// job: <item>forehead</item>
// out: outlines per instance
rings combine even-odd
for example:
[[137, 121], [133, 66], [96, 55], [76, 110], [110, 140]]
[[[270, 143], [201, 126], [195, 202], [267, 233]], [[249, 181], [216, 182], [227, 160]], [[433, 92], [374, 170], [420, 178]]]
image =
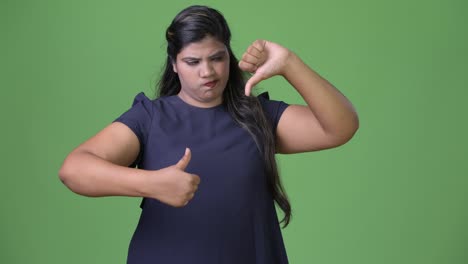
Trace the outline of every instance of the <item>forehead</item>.
[[185, 57], [200, 57], [209, 56], [217, 52], [222, 51], [227, 51], [226, 46], [215, 38], [210, 36], [208, 36], [199, 41], [191, 43], [187, 45], [181, 50], [177, 56], [182, 58]]

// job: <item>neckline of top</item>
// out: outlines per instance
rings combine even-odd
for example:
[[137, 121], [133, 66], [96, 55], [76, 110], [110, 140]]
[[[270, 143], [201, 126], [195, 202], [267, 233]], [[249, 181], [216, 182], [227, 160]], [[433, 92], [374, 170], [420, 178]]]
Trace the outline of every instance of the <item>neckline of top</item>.
[[181, 98], [177, 95], [173, 95], [174, 101], [176, 101], [176, 103], [183, 105], [187, 107], [195, 110], [199, 110], [203, 111], [220, 109], [224, 108], [224, 107], [223, 103], [214, 106], [208, 107], [201, 107], [192, 105], [186, 102]]

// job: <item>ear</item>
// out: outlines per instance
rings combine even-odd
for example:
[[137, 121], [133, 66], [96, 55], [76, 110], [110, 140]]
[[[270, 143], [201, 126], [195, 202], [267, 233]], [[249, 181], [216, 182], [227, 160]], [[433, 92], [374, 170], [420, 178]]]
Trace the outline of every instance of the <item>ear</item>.
[[173, 69], [173, 70], [176, 74], [177, 72], [177, 67], [175, 63], [175, 62], [172, 63]]

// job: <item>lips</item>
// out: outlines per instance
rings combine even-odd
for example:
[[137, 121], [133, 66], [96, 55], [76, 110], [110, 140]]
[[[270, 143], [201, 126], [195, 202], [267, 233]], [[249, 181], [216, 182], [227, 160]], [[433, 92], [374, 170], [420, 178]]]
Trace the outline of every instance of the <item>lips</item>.
[[206, 86], [212, 88], [216, 85], [218, 81], [216, 79], [215, 81], [211, 81], [204, 84], [204, 86]]

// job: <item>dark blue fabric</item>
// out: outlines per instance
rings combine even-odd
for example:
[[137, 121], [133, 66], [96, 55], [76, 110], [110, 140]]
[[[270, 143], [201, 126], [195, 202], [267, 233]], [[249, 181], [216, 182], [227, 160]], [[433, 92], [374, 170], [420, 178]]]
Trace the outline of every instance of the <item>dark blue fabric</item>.
[[[114, 121], [125, 123], [138, 137], [141, 147], [140, 154], [134, 165], [147, 170], [157, 170], [177, 163], [183, 155], [186, 146], [192, 150], [192, 159], [185, 171], [200, 175], [201, 181], [193, 199], [185, 207], [175, 208], [150, 198], [145, 198], [139, 222], [130, 243], [127, 263], [132, 264], [163, 263], [180, 264], [184, 263], [201, 264], [247, 264], [252, 263], [261, 264], [288, 263], [287, 257], [272, 196], [267, 187], [263, 166], [263, 161], [254, 141], [247, 131], [238, 126], [230, 116], [223, 105], [207, 108], [200, 108], [189, 105], [177, 96], [162, 97], [155, 100], [149, 99], [141, 92], [135, 98], [132, 108]], [[276, 127], [281, 115], [288, 105], [284, 102], [269, 100], [266, 93], [259, 96], [260, 101], [273, 127]]]

